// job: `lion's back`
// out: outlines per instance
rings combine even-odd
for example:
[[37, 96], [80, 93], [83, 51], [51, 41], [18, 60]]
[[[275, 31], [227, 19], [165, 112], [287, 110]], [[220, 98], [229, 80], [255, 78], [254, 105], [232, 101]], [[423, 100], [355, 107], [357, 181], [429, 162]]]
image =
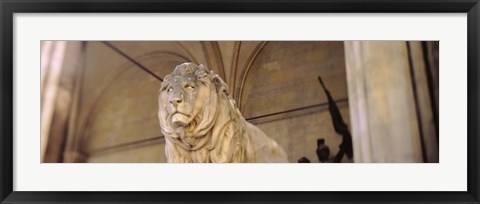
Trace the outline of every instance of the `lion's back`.
[[246, 126], [247, 132], [249, 139], [249, 145], [250, 149], [248, 155], [249, 160], [254, 160], [254, 162], [263, 163], [288, 163], [288, 158], [285, 152], [282, 147], [278, 145], [278, 143], [271, 138], [267, 136], [264, 132], [254, 125], [247, 122]]

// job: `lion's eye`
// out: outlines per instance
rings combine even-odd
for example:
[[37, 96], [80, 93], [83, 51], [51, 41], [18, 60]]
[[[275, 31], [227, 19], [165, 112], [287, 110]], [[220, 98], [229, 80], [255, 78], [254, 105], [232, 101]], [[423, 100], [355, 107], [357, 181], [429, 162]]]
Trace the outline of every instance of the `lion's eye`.
[[169, 88], [168, 88], [167, 92], [169, 93], [174, 89], [171, 87]]
[[196, 88], [190, 85], [187, 85], [184, 87], [188, 90], [193, 90]]

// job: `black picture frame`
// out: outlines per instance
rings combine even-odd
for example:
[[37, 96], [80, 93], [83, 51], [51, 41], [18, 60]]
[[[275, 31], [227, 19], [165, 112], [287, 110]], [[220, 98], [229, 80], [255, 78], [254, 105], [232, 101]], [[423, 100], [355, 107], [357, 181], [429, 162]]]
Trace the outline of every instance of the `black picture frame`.
[[[0, 203], [43, 203], [66, 202], [95, 203], [141, 203], [145, 202], [162, 203], [268, 203], [274, 202], [283, 203], [359, 203], [386, 202], [413, 203], [479, 203], [479, 151], [478, 116], [480, 112], [478, 108], [479, 78], [479, 20], [480, 6], [478, 0], [412, 0], [408, 1], [390, 0], [383, 1], [369, 0], [339, 0], [335, 1], [327, 0], [258, 0], [254, 1], [244, 0], [223, 1], [219, 0], [159, 0], [155, 1], [149, 0], [136, 1], [132, 0], [75, 0], [71, 1], [53, 0], [0, 0], [1, 14], [1, 73], [1, 122], [0, 133], [1, 155], [0, 168], [1, 172], [0, 189]], [[262, 12], [273, 13], [305, 13], [310, 12], [349, 13], [467, 13], [468, 33], [468, 174], [468, 188], [466, 192], [33, 192], [13, 191], [13, 150], [12, 143], [14, 135], [13, 130], [13, 108], [15, 104], [13, 100], [13, 14], [18, 13], [143, 13], [162, 12], [171, 13], [206, 12], [223, 13], [227, 12], [248, 13]]]

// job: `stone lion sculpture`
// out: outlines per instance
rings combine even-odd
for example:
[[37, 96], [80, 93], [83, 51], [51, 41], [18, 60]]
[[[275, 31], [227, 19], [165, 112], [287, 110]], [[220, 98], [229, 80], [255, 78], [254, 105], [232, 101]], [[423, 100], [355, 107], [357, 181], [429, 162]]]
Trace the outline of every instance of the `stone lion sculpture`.
[[177, 66], [171, 74], [167, 75], [161, 85], [158, 101], [159, 105], [158, 117], [160, 122], [161, 130], [166, 140], [165, 148], [167, 161], [171, 163], [204, 163], [227, 162], [235, 163], [246, 162], [288, 162], [286, 154], [282, 148], [273, 140], [265, 135], [260, 129], [246, 121], [236, 107], [235, 102], [229, 95], [226, 83], [217, 75], [204, 66], [191, 63], [184, 63]]

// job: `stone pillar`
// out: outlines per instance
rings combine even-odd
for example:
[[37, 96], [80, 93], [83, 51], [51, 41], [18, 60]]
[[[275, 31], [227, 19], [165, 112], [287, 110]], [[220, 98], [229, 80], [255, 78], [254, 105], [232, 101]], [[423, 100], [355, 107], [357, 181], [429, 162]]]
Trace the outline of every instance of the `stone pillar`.
[[[67, 136], [74, 130], [74, 125], [76, 114], [75, 112], [79, 95], [76, 90], [80, 87], [80, 78], [83, 68], [83, 59], [82, 42], [78, 41], [44, 41], [42, 45], [42, 76], [42, 114], [41, 123], [42, 127], [41, 138], [42, 162], [49, 163], [61, 162], [65, 159], [72, 158], [79, 153], [74, 152], [69, 146], [65, 147], [66, 143], [70, 144], [70, 140]], [[54, 49], [49, 51], [47, 48]], [[74, 161], [80, 161], [79, 158]], [[63, 155], [64, 151], [68, 152]]]
[[421, 141], [418, 123], [408, 55], [407, 44], [403, 41], [345, 41], [345, 55], [351, 124], [354, 153], [354, 162], [372, 162], [379, 163], [402, 162], [423, 162]]
[[[50, 137], [52, 130], [52, 126], [54, 119], [56, 107], [56, 103], [59, 93], [63, 90], [58, 87], [61, 81], [62, 67], [64, 60], [66, 45], [66, 41], [44, 41], [41, 45], [41, 94], [41, 158], [42, 162], [45, 161], [48, 144], [52, 138]], [[54, 127], [52, 131], [56, 131]]]

